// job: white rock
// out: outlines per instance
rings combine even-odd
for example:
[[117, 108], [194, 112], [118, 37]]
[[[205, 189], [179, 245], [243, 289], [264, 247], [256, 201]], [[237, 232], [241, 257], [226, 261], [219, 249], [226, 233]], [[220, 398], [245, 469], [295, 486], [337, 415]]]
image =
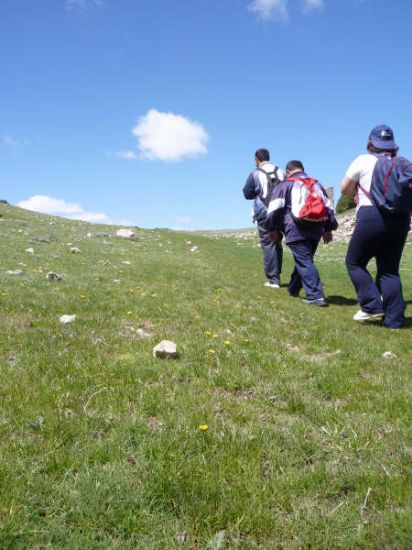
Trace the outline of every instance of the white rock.
[[76, 315], [70, 315], [64, 314], [66, 315], [62, 315], [59, 319], [60, 323], [65, 324], [70, 323], [75, 321], [76, 317]]
[[34, 250], [33, 248], [29, 248], [25, 250], [27, 251], [26, 252], [30, 254], [34, 254]]
[[121, 263], [125, 265], [131, 265], [131, 262], [129, 261], [122, 261]]
[[387, 351], [383, 353], [383, 357], [386, 358], [394, 358], [398, 357], [394, 353], [390, 351]]
[[13, 271], [9, 270], [8, 272], [7, 270], [7, 274], [15, 276], [19, 276], [22, 275], [23, 272], [22, 271], [17, 269], [18, 270]]
[[116, 231], [116, 236], [124, 238], [127, 238], [132, 239], [135, 235], [135, 234], [132, 230], [123, 228]]
[[62, 280], [63, 278], [60, 274], [51, 271], [46, 274], [46, 280]]
[[76, 247], [71, 247], [70, 249], [70, 253], [77, 254], [81, 253], [80, 249]]
[[190, 250], [190, 252], [198, 252], [199, 249], [198, 246], [193, 246]]
[[177, 346], [173, 341], [163, 340], [153, 348], [153, 357], [164, 358], [168, 357], [169, 358], [177, 358]]
[[141, 338], [148, 338], [152, 337], [152, 334], [144, 329], [143, 328], [139, 328], [137, 329], [136, 330], [136, 334]]

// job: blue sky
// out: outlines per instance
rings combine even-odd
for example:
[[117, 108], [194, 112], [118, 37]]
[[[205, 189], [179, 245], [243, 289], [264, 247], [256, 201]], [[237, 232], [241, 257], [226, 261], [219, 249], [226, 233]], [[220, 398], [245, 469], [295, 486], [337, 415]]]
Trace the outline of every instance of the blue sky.
[[0, 197], [35, 210], [86, 220], [138, 226], [195, 229], [240, 228], [250, 226], [250, 202], [244, 201], [241, 190], [253, 163], [253, 152], [261, 146], [270, 149], [272, 160], [283, 168], [289, 159], [301, 159], [309, 173], [338, 192], [339, 183], [350, 161], [364, 150], [370, 128], [379, 123], [391, 125], [403, 155], [412, 157], [411, 117], [412, 0], [166, 0], [0, 0]]

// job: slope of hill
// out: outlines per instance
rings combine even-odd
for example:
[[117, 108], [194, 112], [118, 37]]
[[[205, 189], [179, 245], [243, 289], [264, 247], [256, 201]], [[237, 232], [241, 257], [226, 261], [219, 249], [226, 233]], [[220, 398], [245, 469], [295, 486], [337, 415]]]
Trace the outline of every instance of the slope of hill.
[[[0, 548], [108, 549], [213, 548], [408, 548], [412, 545], [410, 447], [411, 313], [404, 330], [387, 332], [376, 321], [361, 326], [350, 321], [357, 306], [343, 263], [345, 244], [337, 242], [320, 248], [317, 260], [331, 307], [311, 308], [288, 296], [286, 291], [264, 288], [260, 253], [255, 236], [246, 231], [202, 235], [160, 230], [136, 230], [134, 241], [115, 237], [116, 228], [54, 218], [0, 204], [1, 407], [0, 412]], [[407, 243], [401, 270], [408, 307], [412, 302], [412, 241]], [[162, 339], [174, 340], [178, 348], [178, 359], [154, 359], [152, 349]], [[291, 256], [285, 252], [284, 281], [292, 269]], [[77, 316], [71, 323], [61, 323], [62, 315]], [[52, 271], [62, 279], [46, 277]]]

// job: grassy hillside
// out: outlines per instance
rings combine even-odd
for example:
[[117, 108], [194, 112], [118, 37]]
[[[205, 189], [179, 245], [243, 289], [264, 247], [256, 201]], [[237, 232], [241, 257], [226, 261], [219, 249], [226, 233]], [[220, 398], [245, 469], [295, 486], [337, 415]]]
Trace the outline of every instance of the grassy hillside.
[[[187, 234], [161, 230], [137, 230], [134, 241], [114, 237], [115, 228], [52, 218], [0, 204], [0, 311], [1, 319], [0, 364], [2, 384], [0, 390], [0, 549], [129, 549], [226, 548], [253, 549], [408, 548], [412, 547], [411, 500], [411, 438], [412, 248], [410, 239], [403, 258], [402, 273], [409, 314], [406, 328], [395, 332], [382, 329], [376, 321], [362, 326], [350, 320], [358, 307], [344, 266], [345, 244], [321, 245], [317, 261], [331, 307], [314, 309], [288, 296], [286, 290], [264, 288], [260, 249], [251, 233]], [[151, 349], [164, 338], [178, 345], [178, 359], [154, 359]], [[291, 270], [291, 255], [285, 254], [284, 282]], [[76, 315], [76, 321], [63, 325], [58, 319], [63, 315]], [[45, 279], [50, 270], [63, 276], [61, 281]]]

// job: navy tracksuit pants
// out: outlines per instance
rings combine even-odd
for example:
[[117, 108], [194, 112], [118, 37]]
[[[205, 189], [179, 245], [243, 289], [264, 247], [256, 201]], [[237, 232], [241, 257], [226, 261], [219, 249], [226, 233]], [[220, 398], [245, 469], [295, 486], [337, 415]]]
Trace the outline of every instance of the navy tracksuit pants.
[[[410, 214], [383, 214], [376, 206], [364, 206], [358, 209], [356, 224], [346, 255], [346, 264], [348, 272], [356, 291], [361, 309], [368, 313], [384, 313], [383, 325], [390, 328], [398, 328], [403, 325], [405, 317], [404, 313], [405, 309], [399, 272], [400, 261], [410, 225]], [[376, 258], [377, 274], [374, 282], [367, 269], [367, 265], [372, 258]]]
[[264, 222], [257, 221], [261, 248], [263, 255], [264, 270], [267, 278], [271, 281], [280, 285], [280, 275], [282, 270], [283, 248], [281, 242], [272, 242], [269, 238], [268, 232], [264, 226]]
[[314, 262], [314, 256], [318, 246], [319, 241], [310, 239], [300, 241], [287, 243], [293, 255], [295, 264], [288, 287], [289, 293], [296, 297], [303, 286], [307, 299], [314, 300], [324, 298], [324, 293], [322, 284], [320, 280], [319, 273]]

